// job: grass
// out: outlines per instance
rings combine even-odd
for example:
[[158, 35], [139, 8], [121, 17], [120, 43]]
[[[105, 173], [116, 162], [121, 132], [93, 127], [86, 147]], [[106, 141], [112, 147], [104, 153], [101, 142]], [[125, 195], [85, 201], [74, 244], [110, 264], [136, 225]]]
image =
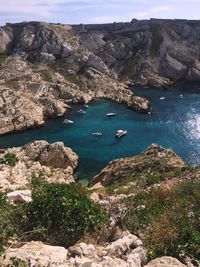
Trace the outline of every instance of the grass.
[[161, 187], [152, 188], [149, 192], [139, 192], [136, 196], [128, 198], [123, 201], [127, 208], [124, 218], [124, 224], [131, 232], [139, 236], [143, 241], [147, 249], [149, 257], [153, 258], [165, 255], [176, 257], [180, 259], [181, 254], [193, 257], [197, 263], [200, 259], [200, 181], [192, 181], [188, 182], [182, 182], [170, 189]]
[[4, 68], [3, 67], [3, 65], [6, 59], [7, 59], [7, 55], [3, 53], [0, 53], [0, 69]]

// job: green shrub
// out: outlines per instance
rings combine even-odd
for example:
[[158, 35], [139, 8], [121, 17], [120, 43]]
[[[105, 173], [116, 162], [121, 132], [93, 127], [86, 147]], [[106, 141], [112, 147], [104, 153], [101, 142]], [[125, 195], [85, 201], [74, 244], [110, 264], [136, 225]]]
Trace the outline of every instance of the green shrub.
[[164, 176], [160, 175], [147, 175], [145, 179], [146, 184], [147, 186], [151, 186], [151, 185], [159, 183], [164, 180]]
[[124, 222], [127, 228], [133, 233], [140, 236], [143, 240], [149, 252], [149, 257], [157, 257], [163, 255], [169, 255], [177, 257], [182, 253], [192, 256], [196, 259], [200, 261], [200, 181], [195, 181], [193, 182], [183, 182], [179, 184], [171, 189], [157, 187], [152, 189], [148, 192], [140, 193], [134, 197], [128, 199], [125, 203], [128, 208], [124, 218]]
[[13, 153], [7, 153], [4, 155], [3, 162], [4, 164], [8, 164], [8, 165], [13, 167], [17, 164], [19, 160], [15, 154]]
[[48, 183], [35, 177], [32, 181], [32, 194], [33, 202], [24, 205], [24, 212], [19, 211], [18, 219], [21, 223], [20, 228], [25, 233], [23, 239], [26, 240], [39, 240], [55, 245], [70, 246], [80, 239], [85, 233], [89, 233], [95, 231], [103, 224], [105, 216], [99, 205], [88, 199], [84, 187], [81, 191], [81, 185], [74, 184], [68, 185], [62, 184]]
[[10, 205], [7, 201], [6, 196], [5, 194], [0, 192], [0, 255], [4, 250], [4, 246], [6, 246], [9, 239], [13, 236], [15, 232], [13, 210], [12, 205]]

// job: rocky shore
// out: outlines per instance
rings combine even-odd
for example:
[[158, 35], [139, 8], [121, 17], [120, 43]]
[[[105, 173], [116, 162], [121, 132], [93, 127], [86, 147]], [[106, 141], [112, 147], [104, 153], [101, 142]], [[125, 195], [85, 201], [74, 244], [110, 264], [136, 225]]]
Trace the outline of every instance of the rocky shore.
[[174, 20], [158, 20], [152, 19], [148, 21], [140, 21], [134, 20], [129, 23], [118, 23], [103, 25], [66, 25], [41, 22], [26, 22], [6, 25], [0, 28], [0, 135], [43, 125], [48, 118], [60, 116], [67, 112], [73, 103], [87, 103], [93, 99], [103, 98], [124, 104], [138, 112], [148, 112], [151, 104], [145, 99], [134, 95], [127, 85], [134, 85], [165, 88], [178, 81], [200, 82], [200, 68], [198, 39], [200, 21]]

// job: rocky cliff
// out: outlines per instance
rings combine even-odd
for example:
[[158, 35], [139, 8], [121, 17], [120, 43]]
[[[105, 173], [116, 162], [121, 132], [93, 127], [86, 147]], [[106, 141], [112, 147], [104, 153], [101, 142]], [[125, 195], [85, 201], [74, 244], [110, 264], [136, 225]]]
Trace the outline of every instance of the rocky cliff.
[[199, 43], [200, 35], [200, 22], [183, 20], [160, 20], [153, 19], [142, 21], [134, 20], [129, 23], [118, 23], [98, 25], [72, 25], [50, 24], [42, 22], [26, 22], [6, 25], [0, 28], [0, 134], [21, 130], [41, 125], [50, 117], [61, 116], [68, 111], [70, 103], [86, 103], [95, 98], [104, 98], [125, 104], [134, 110], [140, 112], [148, 112], [150, 106], [148, 101], [135, 95], [126, 85], [135, 84], [147, 86], [165, 87], [178, 80], [195, 81], [200, 82], [200, 47]]
[[30, 178], [31, 180], [32, 175], [41, 176], [50, 182], [69, 183], [74, 182], [73, 172], [77, 165], [78, 157], [70, 148], [65, 147], [62, 142], [58, 142], [50, 144], [43, 140], [39, 140], [28, 144], [22, 147], [3, 149], [0, 150], [0, 192], [8, 190], [25, 189], [29, 188]]
[[117, 159], [110, 162], [99, 174], [92, 178], [90, 182], [90, 186], [94, 186], [95, 184], [99, 183], [104, 186], [115, 185], [119, 187], [123, 185], [129, 184], [135, 187], [149, 185], [153, 182], [160, 182], [161, 177], [159, 176], [164, 176], [166, 179], [172, 175], [177, 171], [181, 171], [187, 168], [187, 164], [178, 156], [170, 149], [166, 149], [156, 144], [152, 144], [142, 153], [136, 156], [132, 157]]
[[0, 108], [1, 112], [0, 117], [0, 134], [26, 129], [44, 124], [46, 119], [62, 115], [70, 109], [69, 105], [75, 103], [87, 103], [94, 98], [104, 98], [112, 100], [119, 103], [123, 103], [134, 110], [140, 112], [148, 112], [150, 106], [148, 101], [140, 97], [135, 96], [133, 92], [129, 90], [126, 84], [115, 77], [115, 73], [106, 64], [103, 59], [92, 51], [88, 49], [82, 44], [81, 37], [73, 27], [65, 25], [51, 24], [39, 22], [8, 24], [0, 29]]

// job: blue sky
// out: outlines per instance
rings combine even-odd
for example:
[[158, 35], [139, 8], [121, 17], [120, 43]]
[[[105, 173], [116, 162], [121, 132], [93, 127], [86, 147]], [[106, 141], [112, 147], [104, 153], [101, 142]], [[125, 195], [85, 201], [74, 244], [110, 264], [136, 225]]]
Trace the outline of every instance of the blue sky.
[[135, 18], [139, 19], [158, 18], [177, 18], [200, 19], [200, 0], [0, 0], [0, 24], [2, 25], [6, 22], [15, 22], [37, 20], [50, 22], [71, 23], [101, 23], [117, 21], [129, 21]]

